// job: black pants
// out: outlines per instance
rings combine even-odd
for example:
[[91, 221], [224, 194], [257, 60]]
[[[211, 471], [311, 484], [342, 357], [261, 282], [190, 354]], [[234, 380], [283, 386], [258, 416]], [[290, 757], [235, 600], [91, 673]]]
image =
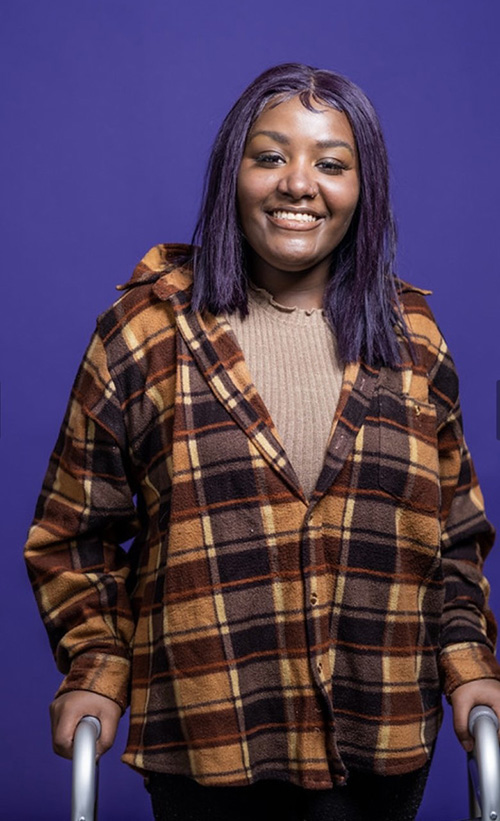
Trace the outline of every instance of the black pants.
[[345, 786], [324, 790], [305, 789], [289, 783], [276, 780], [263, 780], [249, 786], [239, 787], [206, 787], [185, 776], [152, 773], [148, 785], [152, 800], [155, 821], [414, 821], [421, 802], [430, 765], [430, 761], [424, 768], [404, 775], [386, 777], [352, 772]]

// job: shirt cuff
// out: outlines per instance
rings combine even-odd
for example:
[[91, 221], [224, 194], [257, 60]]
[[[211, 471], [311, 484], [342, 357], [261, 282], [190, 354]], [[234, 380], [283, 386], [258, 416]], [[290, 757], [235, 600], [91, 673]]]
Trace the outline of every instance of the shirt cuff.
[[500, 665], [492, 652], [485, 644], [470, 642], [464, 642], [447, 646], [440, 652], [439, 662], [443, 685], [443, 692], [448, 700], [452, 692], [461, 685], [478, 679], [493, 679], [500, 680]]
[[99, 652], [87, 652], [76, 656], [72, 662], [70, 670], [57, 691], [56, 698], [64, 693], [77, 690], [89, 691], [109, 698], [115, 701], [125, 713], [129, 700], [130, 661], [126, 658]]

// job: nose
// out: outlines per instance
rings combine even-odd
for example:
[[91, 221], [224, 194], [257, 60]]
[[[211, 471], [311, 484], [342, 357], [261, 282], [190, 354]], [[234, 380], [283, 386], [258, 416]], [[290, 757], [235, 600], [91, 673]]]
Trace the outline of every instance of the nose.
[[314, 178], [314, 171], [301, 164], [285, 166], [283, 170], [284, 172], [278, 183], [277, 189], [283, 195], [295, 200], [299, 200], [303, 198], [314, 198], [318, 193], [318, 185]]

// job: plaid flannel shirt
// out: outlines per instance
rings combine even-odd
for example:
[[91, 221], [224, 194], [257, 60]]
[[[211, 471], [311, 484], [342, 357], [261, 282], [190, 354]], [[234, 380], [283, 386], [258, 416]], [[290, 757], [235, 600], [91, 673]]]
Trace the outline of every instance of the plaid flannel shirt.
[[[190, 271], [169, 261], [183, 246], [157, 246], [140, 262], [120, 299], [100, 318], [78, 374], [61, 432], [53, 453], [25, 551], [34, 591], [64, 680], [59, 693], [82, 688], [110, 697], [125, 709], [130, 699], [130, 734], [123, 760], [139, 770], [189, 774], [205, 785], [245, 785], [261, 778], [283, 778], [312, 789], [344, 782], [349, 767], [388, 775], [417, 769], [426, 762], [441, 720], [441, 695], [469, 680], [500, 677], [493, 651], [495, 632], [482, 565], [493, 539], [470, 457], [463, 439], [456, 374], [449, 353], [420, 289], [401, 283], [400, 298], [419, 358], [415, 366], [406, 351], [401, 368], [347, 364], [324, 465], [311, 500], [307, 501], [267, 411], [250, 378], [241, 350], [225, 319], [190, 312]], [[119, 545], [132, 536], [136, 539], [128, 552]]]

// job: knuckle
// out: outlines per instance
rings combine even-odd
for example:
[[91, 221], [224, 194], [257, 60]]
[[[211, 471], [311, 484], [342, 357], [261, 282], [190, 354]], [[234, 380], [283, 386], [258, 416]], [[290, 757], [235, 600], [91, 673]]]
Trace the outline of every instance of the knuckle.
[[71, 758], [72, 750], [71, 746], [66, 745], [61, 743], [54, 743], [53, 746], [54, 752], [58, 755], [65, 758]]

